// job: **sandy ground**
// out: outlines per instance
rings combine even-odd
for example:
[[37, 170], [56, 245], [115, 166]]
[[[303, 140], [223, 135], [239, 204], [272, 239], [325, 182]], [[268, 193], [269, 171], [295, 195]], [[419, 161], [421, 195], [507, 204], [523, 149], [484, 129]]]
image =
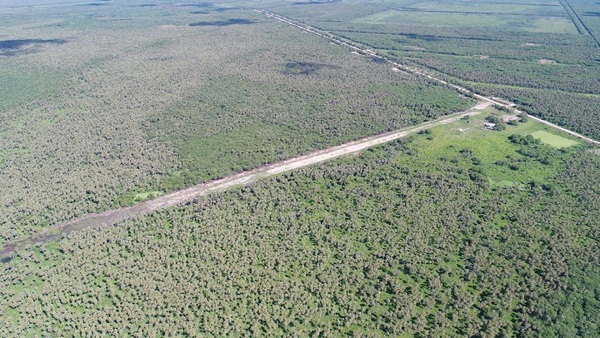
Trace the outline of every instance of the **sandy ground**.
[[514, 114], [512, 115], [506, 115], [503, 117], [503, 121], [506, 122], [517, 120], [517, 121], [521, 119], [520, 118], [518, 115]]
[[482, 110], [490, 106], [493, 103], [486, 101], [480, 101], [473, 109]]

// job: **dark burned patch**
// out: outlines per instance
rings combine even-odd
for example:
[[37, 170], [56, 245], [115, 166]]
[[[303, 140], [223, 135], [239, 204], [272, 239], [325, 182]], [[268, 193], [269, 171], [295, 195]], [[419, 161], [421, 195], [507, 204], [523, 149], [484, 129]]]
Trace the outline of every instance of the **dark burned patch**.
[[[413, 33], [409, 33], [407, 34], [398, 34], [400, 35], [410, 39], [417, 40], [421, 40], [425, 41], [436, 42], [441, 40], [440, 37], [432, 35], [422, 35]], [[396, 39], [397, 42], [403, 43], [407, 42], [407, 41], [401, 38]]]
[[5, 56], [14, 56], [34, 53], [38, 51], [39, 45], [47, 44], [51, 44], [60, 45], [67, 43], [67, 41], [62, 39], [50, 39], [46, 40], [42, 39], [22, 39], [20, 40], [0, 40], [0, 55]]
[[142, 4], [137, 7], [156, 7], [159, 5], [153, 4]]
[[330, 0], [324, 1], [312, 0], [310, 1], [302, 1], [294, 2], [293, 5], [312, 5], [329, 4], [339, 2], [342, 0]]
[[213, 9], [217, 12], [224, 12], [226, 11], [240, 9], [237, 7], [221, 7]]
[[289, 75], [307, 75], [312, 74], [324, 68], [329, 68], [334, 67], [331, 65], [318, 63], [308, 62], [288, 62], [285, 66], [283, 73]]
[[382, 64], [388, 62], [385, 59], [376, 57], [369, 57], [368, 60], [374, 63]]
[[1, 263], [6, 264], [12, 261], [13, 259], [13, 257], [11, 256], [7, 256], [9, 257], [5, 257], [0, 260]]
[[192, 11], [194, 12], [190, 12], [190, 14], [210, 14], [210, 12], [206, 11]]
[[209, 8], [214, 6], [215, 5], [211, 2], [201, 2], [199, 3], [195, 3], [179, 4], [176, 6], [181, 7], [190, 7], [205, 8]]
[[585, 12], [584, 11], [583, 16], [585, 16], [600, 17], [600, 12]]
[[222, 27], [220, 26], [239, 25], [245, 25], [252, 24], [255, 22], [254, 21], [246, 19], [237, 19], [233, 18], [235, 19], [231, 19], [220, 21], [207, 21], [192, 23], [188, 25], [193, 27], [198, 26], [217, 26]]
[[95, 2], [93, 3], [88, 3], [80, 4], [77, 6], [81, 6], [94, 7], [105, 6], [109, 4], [105, 2]]

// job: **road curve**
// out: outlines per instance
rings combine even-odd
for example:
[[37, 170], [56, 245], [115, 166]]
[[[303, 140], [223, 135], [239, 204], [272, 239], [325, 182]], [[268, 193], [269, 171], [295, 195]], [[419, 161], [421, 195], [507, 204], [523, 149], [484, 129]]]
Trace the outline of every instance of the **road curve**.
[[439, 119], [403, 129], [376, 135], [287, 160], [259, 167], [253, 170], [236, 174], [217, 180], [200, 184], [166, 195], [128, 207], [110, 210], [102, 213], [89, 215], [67, 222], [53, 226], [41, 232], [22, 240], [6, 244], [0, 251], [0, 259], [10, 257], [19, 249], [32, 245], [40, 244], [57, 239], [72, 232], [88, 228], [113, 225], [131, 218], [181, 204], [212, 193], [224, 191], [236, 186], [246, 185], [264, 178], [330, 160], [345, 155], [359, 152], [365, 149], [401, 138], [424, 129], [453, 122], [467, 115], [472, 116], [480, 113], [476, 105], [472, 110], [445, 116]]

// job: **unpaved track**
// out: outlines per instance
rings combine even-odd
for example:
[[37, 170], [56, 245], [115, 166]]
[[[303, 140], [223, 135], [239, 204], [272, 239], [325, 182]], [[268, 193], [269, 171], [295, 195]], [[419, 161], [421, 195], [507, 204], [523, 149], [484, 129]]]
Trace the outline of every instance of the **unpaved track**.
[[[187, 202], [214, 192], [220, 192], [235, 186], [245, 185], [265, 177], [323, 162], [348, 154], [355, 153], [370, 147], [392, 141], [423, 129], [453, 122], [466, 115], [477, 115], [478, 111], [454, 114], [438, 120], [402, 130], [381, 134], [273, 164], [257, 168], [253, 170], [237, 174], [218, 180], [201, 184], [167, 195], [129, 207], [111, 210], [98, 214], [89, 215], [66, 223], [58, 224], [28, 238], [15, 242], [6, 244], [0, 251], [0, 259], [12, 256], [16, 250], [34, 244], [39, 244], [57, 239], [71, 232], [88, 228], [113, 225], [131, 218]], [[426, 77], [429, 79], [456, 89], [461, 92], [470, 94], [484, 102], [477, 105], [473, 109], [481, 110], [491, 104], [505, 107], [516, 113], [522, 113], [510, 105], [474, 93], [462, 87], [450, 83], [430, 75], [415, 67], [410, 67], [396, 62], [367, 49], [362, 49], [344, 41], [340, 38], [265, 10], [257, 11], [277, 20], [305, 31], [325, 38], [336, 44], [348, 47], [359, 54], [381, 59], [393, 65], [395, 69]], [[530, 116], [534, 120], [563, 131], [591, 143], [600, 145], [600, 142], [536, 117]]]
[[[336, 44], [350, 48], [353, 53], [364, 55], [381, 59], [393, 65], [395, 69], [402, 70], [417, 75], [423, 76], [429, 79], [450, 87], [455, 89], [461, 92], [473, 95], [477, 99], [507, 108], [513, 112], [518, 114], [523, 113], [512, 105], [500, 102], [496, 100], [474, 93], [467, 89], [447, 82], [432, 75], [428, 74], [423, 70], [418, 68], [405, 65], [396, 62], [369, 49], [363, 49], [341, 39], [342, 38], [308, 25], [294, 21], [288, 18], [266, 10], [256, 10], [256, 11], [281, 22], [327, 39]], [[563, 131], [592, 144], [600, 145], [600, 142], [542, 119], [534, 116], [530, 116], [532, 119], [545, 124], [553, 128]]]
[[191, 201], [197, 198], [212, 193], [224, 191], [233, 187], [245, 185], [263, 178], [330, 160], [345, 155], [359, 152], [365, 149], [401, 138], [424, 129], [453, 122], [467, 115], [471, 116], [479, 114], [479, 111], [472, 111], [467, 113], [463, 112], [446, 116], [440, 119], [404, 129], [385, 133], [351, 142], [291, 159], [260, 167], [253, 170], [236, 174], [217, 180], [200, 184], [129, 207], [111, 210], [98, 214], [88, 215], [72, 221], [53, 226], [44, 231], [22, 240], [5, 245], [0, 251], [0, 258], [9, 257], [18, 249], [34, 244], [39, 244], [57, 239], [71, 232], [88, 228], [113, 225], [128, 219]]

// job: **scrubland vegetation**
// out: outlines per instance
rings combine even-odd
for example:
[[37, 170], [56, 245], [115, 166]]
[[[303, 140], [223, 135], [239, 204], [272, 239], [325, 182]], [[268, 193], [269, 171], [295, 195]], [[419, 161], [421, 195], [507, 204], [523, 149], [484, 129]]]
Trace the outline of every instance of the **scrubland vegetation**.
[[600, 275], [598, 238], [600, 158], [580, 145], [559, 150], [538, 142], [512, 142], [510, 135], [527, 135], [543, 127], [530, 122], [508, 127], [505, 131], [484, 131], [475, 117], [350, 157], [261, 181], [256, 184], [134, 220], [120, 226], [73, 234], [59, 243], [23, 251], [5, 266], [0, 282], [4, 318], [3, 335], [87, 334], [158, 336], [236, 335], [273, 336], [337, 335], [486, 336], [595, 336], [599, 325], [598, 279]]
[[[74, 336], [401, 336], [596, 337], [600, 331], [600, 156], [597, 148], [531, 120], [505, 119], [508, 112], [490, 106], [477, 115], [347, 157], [274, 177], [115, 225], [70, 233], [67, 237], [21, 249], [0, 259], [0, 337]], [[128, 205], [201, 182], [362, 137], [415, 124], [475, 105], [473, 100], [447, 88], [360, 55], [255, 12], [261, 7], [319, 28], [405, 64], [414, 65], [475, 92], [516, 102], [520, 110], [600, 139], [599, 52], [600, 4], [581, 0], [439, 2], [435, 1], [228, 1], [210, 2], [26, 0], [0, 3], [0, 246], [76, 217]], [[485, 119], [501, 124], [503, 130], [484, 130]]]
[[[156, 191], [166, 192], [202, 181], [372, 134], [416, 123], [468, 107], [472, 101], [458, 97], [455, 92], [412, 76], [395, 74], [387, 66], [371, 62], [319, 38], [292, 30], [250, 10], [217, 11], [213, 8], [199, 21], [198, 14], [190, 14], [192, 6], [158, 5], [154, 7], [119, 6], [110, 4], [98, 9], [52, 7], [48, 9], [14, 8], [8, 10], [23, 21], [22, 25], [6, 24], [13, 39], [27, 42], [0, 44], [12, 54], [2, 56], [1, 72], [8, 75], [1, 88], [8, 98], [3, 102], [0, 186], [1, 241], [13, 241], [51, 225], [83, 215], [133, 203], [146, 193]], [[231, 25], [189, 25], [200, 22], [225, 22]], [[89, 12], [91, 20], [79, 21], [80, 11]], [[39, 16], [37, 21], [31, 18], [31, 10]], [[41, 42], [59, 40], [61, 44]]]
[[[600, 137], [597, 119], [599, 94], [600, 52], [598, 41], [600, 34], [600, 15], [600, 3], [578, 0], [544, 1], [533, 4], [517, 1], [498, 3], [483, 0], [471, 2], [398, 1], [393, 3], [374, 4], [362, 15], [357, 14], [363, 7], [329, 4], [328, 17], [313, 16], [313, 12], [322, 13], [318, 8], [303, 6], [303, 11], [292, 5], [273, 9], [278, 13], [302, 20], [307, 23], [397, 59], [402, 62], [437, 71], [456, 84], [461, 82], [473, 90], [487, 95], [491, 94], [518, 101], [530, 113], [596, 138]], [[334, 6], [339, 6], [342, 19], [338, 19]]]

